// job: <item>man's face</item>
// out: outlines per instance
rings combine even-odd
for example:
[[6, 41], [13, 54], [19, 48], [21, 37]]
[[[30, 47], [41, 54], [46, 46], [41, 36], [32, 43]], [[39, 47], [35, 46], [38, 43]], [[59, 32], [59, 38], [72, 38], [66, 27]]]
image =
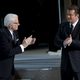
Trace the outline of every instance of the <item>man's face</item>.
[[14, 31], [17, 30], [18, 30], [18, 26], [20, 25], [19, 22], [18, 17], [15, 17], [15, 21], [10, 24], [10, 29]]
[[67, 14], [66, 15], [67, 21], [73, 23], [78, 19], [79, 15], [75, 13], [75, 10], [67, 10]]

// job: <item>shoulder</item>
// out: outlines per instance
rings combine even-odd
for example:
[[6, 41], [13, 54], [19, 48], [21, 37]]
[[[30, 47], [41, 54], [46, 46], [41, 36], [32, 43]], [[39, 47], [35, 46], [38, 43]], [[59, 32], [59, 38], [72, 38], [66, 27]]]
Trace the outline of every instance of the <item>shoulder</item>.
[[59, 25], [64, 26], [65, 26], [69, 24], [69, 22], [63, 22]]
[[5, 28], [3, 26], [1, 29], [0, 27], [0, 32], [4, 32], [5, 30]]
[[67, 22], [63, 22], [59, 25], [59, 29], [58, 30], [62, 32], [65, 30], [66, 30], [67, 26], [68, 28], [69, 23]]
[[8, 29], [6, 27], [2, 27], [1, 29], [0, 27], [0, 34], [4, 35], [5, 34], [7, 33]]
[[4, 32], [4, 29], [2, 28], [0, 28], [0, 33]]
[[66, 28], [69, 24], [69, 22], [63, 22], [60, 24], [60, 28]]

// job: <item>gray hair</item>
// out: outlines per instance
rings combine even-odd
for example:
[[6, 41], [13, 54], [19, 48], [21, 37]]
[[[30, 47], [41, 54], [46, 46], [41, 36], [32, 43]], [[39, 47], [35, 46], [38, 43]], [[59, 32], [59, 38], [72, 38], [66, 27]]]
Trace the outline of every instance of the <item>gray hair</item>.
[[9, 25], [10, 24], [15, 21], [15, 17], [19, 17], [18, 16], [17, 14], [10, 13], [8, 14], [4, 17], [4, 26], [8, 27]]

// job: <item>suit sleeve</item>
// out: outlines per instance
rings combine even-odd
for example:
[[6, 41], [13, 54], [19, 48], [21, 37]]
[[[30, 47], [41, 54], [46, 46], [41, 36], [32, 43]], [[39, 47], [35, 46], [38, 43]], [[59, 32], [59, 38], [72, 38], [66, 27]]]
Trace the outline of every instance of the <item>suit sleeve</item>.
[[80, 50], [80, 40], [73, 40], [71, 44], [68, 48], [71, 50]]
[[54, 40], [54, 46], [57, 48], [61, 48], [63, 45], [63, 40], [61, 35], [62, 31], [62, 26], [60, 25], [57, 33]]
[[75, 39], [72, 39], [72, 43], [71, 44], [68, 48], [72, 50], [80, 50], [80, 29], [78, 33], [79, 34], [77, 34]]

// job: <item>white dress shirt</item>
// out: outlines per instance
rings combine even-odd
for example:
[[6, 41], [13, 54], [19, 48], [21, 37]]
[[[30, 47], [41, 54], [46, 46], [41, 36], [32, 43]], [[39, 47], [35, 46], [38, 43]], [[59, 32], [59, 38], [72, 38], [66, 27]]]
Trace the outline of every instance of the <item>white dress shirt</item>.
[[[9, 30], [12, 36], [12, 39], [14, 39], [13, 31], [11, 30]], [[20, 46], [23, 53], [24, 51], [24, 47], [21, 43]]]

